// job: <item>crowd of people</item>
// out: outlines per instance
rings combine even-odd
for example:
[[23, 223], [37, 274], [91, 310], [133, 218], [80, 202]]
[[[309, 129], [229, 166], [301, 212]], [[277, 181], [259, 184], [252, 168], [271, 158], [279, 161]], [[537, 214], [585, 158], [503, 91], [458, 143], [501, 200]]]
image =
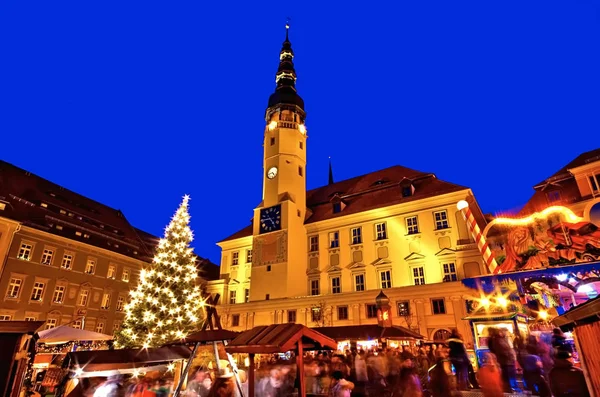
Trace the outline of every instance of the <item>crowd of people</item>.
[[[512, 393], [527, 392], [542, 397], [589, 397], [583, 372], [574, 366], [572, 357], [573, 349], [559, 329], [554, 330], [551, 343], [546, 344], [533, 334], [524, 339], [517, 337], [513, 339], [506, 329], [490, 329], [488, 342], [489, 352], [485, 353], [479, 370], [475, 373], [462, 337], [455, 329], [445, 343], [417, 346], [403, 346], [399, 348], [351, 349], [342, 354], [328, 352], [308, 353], [304, 356], [304, 385], [308, 395], [335, 397], [385, 396], [390, 397], [449, 397], [471, 389], [480, 389], [485, 397], [501, 397], [506, 392]], [[286, 358], [276, 356], [264, 357], [257, 364], [254, 387], [256, 397], [280, 397], [291, 396], [298, 387], [299, 379], [294, 355]], [[218, 372], [196, 367], [192, 372], [183, 395], [187, 397], [240, 397], [248, 395], [248, 378], [244, 370], [238, 373], [239, 385], [227, 367]], [[115, 387], [116, 381], [110, 379], [98, 388], [102, 392], [94, 397], [114, 396], [141, 397], [168, 397], [172, 395], [174, 386], [172, 381], [147, 381], [143, 379], [130, 380], [127, 384], [119, 386], [120, 394], [106, 394], [107, 390]]]

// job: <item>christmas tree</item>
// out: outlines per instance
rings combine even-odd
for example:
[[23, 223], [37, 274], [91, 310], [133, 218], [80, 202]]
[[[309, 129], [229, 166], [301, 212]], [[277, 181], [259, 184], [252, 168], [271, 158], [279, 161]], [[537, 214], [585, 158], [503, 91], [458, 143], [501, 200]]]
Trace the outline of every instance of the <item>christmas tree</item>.
[[197, 272], [193, 250], [190, 246], [193, 236], [189, 226], [190, 216], [188, 212], [189, 196], [186, 195], [165, 231], [164, 236], [159, 242], [152, 264], [146, 269], [141, 270], [139, 282], [136, 289], [130, 291], [130, 301], [125, 307], [126, 316], [122, 328], [116, 336], [116, 344], [118, 348], [141, 347], [156, 347], [175, 339], [181, 339], [199, 328], [202, 319], [201, 296], [200, 288], [195, 284]]

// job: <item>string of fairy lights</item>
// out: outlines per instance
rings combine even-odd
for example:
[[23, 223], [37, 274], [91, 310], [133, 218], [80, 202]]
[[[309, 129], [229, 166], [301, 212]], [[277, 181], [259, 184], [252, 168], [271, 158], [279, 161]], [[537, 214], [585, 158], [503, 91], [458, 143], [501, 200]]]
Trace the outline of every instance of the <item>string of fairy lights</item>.
[[130, 291], [130, 302], [124, 306], [125, 318], [122, 329], [117, 336], [116, 347], [141, 347], [145, 348], [159, 346], [170, 340], [183, 338], [196, 329], [202, 317], [201, 290], [195, 283], [197, 272], [193, 250], [190, 246], [194, 236], [189, 226], [190, 218], [188, 210], [189, 196], [186, 195], [165, 231], [164, 237], [160, 240], [151, 267], [141, 270], [139, 282], [136, 289]]

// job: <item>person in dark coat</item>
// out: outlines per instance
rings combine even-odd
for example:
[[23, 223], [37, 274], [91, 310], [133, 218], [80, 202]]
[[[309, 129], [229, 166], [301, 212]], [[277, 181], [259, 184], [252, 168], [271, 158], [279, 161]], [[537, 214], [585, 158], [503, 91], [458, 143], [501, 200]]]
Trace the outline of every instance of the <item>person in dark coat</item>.
[[451, 373], [450, 362], [448, 359], [448, 355], [444, 349], [440, 353], [437, 359], [436, 365], [429, 370], [429, 389], [432, 397], [452, 397], [454, 391], [452, 385], [449, 375]]
[[549, 373], [551, 391], [555, 397], [589, 397], [590, 395], [583, 372], [581, 369], [574, 367], [571, 353], [563, 350], [559, 350], [554, 363], [554, 367]]
[[468, 389], [469, 383], [468, 377], [469, 361], [464, 343], [460, 334], [457, 329], [453, 329], [449, 339], [445, 340], [450, 349], [449, 353], [449, 357], [456, 371], [457, 384], [457, 388], [460, 392]]

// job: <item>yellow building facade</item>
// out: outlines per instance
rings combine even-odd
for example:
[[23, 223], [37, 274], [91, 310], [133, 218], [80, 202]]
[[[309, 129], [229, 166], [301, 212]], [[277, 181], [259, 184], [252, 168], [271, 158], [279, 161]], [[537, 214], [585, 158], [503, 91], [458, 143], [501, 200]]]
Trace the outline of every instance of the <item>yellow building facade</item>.
[[293, 51], [287, 35], [281, 52], [275, 93], [271, 95], [266, 113], [263, 147], [263, 201], [254, 211], [253, 223], [217, 244], [221, 247], [221, 279], [207, 282], [207, 290], [222, 295], [220, 312], [224, 324], [228, 329], [243, 330], [258, 325], [292, 322], [313, 326], [339, 326], [377, 323], [375, 297], [383, 289], [394, 307], [393, 323], [415, 329], [428, 338], [442, 338], [449, 329], [458, 327], [468, 339], [471, 333], [466, 322], [461, 320], [466, 314], [465, 300], [471, 292], [460, 284], [460, 279], [486, 273], [482, 259], [456, 206], [458, 201], [467, 200], [478, 221], [485, 222], [471, 189], [440, 180], [433, 174], [397, 166], [327, 185], [306, 192], [306, 156], [308, 137], [305, 121], [304, 103], [295, 88], [296, 74], [293, 63]]

